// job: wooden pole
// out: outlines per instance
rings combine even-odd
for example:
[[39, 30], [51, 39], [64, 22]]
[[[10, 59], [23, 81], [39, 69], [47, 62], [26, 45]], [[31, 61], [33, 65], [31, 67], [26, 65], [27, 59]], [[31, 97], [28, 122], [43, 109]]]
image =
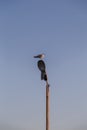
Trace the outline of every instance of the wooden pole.
[[46, 130], [49, 130], [49, 85], [47, 81], [46, 84]]

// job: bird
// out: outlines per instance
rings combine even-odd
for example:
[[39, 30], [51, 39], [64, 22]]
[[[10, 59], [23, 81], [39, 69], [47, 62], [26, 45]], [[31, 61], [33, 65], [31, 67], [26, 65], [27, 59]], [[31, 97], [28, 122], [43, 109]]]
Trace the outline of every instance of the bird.
[[43, 54], [39, 54], [35, 56], [34, 57], [34, 58], [38, 58], [42, 59], [46, 56]]

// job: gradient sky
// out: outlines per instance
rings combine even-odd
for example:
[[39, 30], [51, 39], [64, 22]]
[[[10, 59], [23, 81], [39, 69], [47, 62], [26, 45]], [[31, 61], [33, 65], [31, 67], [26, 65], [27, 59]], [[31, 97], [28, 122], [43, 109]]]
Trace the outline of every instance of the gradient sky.
[[8, 0], [0, 0], [0, 130], [45, 130], [45, 82], [40, 80], [40, 73], [37, 67], [37, 59], [34, 59], [33, 56], [39, 53], [45, 53], [45, 59], [50, 86], [50, 121], [50, 126], [51, 130], [87, 130], [87, 0], [49, 0], [51, 1], [43, 0], [14, 0], [16, 1]]

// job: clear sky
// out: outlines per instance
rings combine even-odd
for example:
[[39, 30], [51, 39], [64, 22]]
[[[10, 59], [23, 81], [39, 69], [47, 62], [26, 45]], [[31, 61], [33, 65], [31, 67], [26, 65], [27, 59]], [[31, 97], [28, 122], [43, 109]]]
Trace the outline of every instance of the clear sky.
[[8, 0], [0, 0], [0, 130], [45, 130], [45, 82], [40, 80], [40, 73], [37, 67], [37, 59], [34, 59], [33, 56], [39, 53], [45, 53], [45, 59], [50, 86], [50, 121], [50, 126], [51, 130], [87, 130], [87, 0], [49, 0], [51, 1], [43, 0], [14, 0], [16, 1]]

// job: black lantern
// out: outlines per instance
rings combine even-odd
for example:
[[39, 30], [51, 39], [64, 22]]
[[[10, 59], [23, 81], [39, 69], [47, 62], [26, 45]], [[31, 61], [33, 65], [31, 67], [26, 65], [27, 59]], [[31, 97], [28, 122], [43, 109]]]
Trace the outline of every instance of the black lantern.
[[41, 80], [43, 80], [47, 81], [47, 77], [45, 64], [43, 60], [39, 60], [37, 63], [37, 65], [39, 69], [41, 72]]

